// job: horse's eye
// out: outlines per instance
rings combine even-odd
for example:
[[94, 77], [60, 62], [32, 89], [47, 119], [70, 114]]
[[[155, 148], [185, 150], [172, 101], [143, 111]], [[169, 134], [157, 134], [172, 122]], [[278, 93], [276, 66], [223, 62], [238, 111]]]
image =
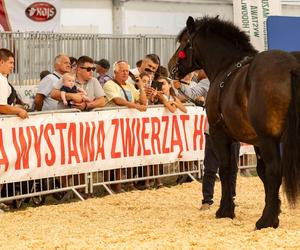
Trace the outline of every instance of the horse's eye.
[[184, 59], [186, 56], [186, 55], [185, 51], [182, 50], [178, 52], [178, 56], [180, 59]]

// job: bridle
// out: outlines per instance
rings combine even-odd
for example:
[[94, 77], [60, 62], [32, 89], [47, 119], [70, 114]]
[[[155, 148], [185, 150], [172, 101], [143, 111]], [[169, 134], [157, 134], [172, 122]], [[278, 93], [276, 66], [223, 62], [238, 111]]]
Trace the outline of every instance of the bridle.
[[176, 79], [176, 73], [180, 72], [179, 71], [180, 60], [186, 59], [186, 55], [187, 55], [186, 51], [189, 51], [191, 63], [194, 64], [197, 69], [201, 69], [202, 68], [198, 63], [197, 61], [193, 60], [193, 55], [192, 36], [188, 33], [187, 32], [188, 37], [187, 41], [184, 47], [178, 51], [177, 56], [178, 54], [177, 60], [176, 58], [176, 63], [173, 68], [171, 72], [171, 78], [174, 80], [179, 80], [181, 79]]

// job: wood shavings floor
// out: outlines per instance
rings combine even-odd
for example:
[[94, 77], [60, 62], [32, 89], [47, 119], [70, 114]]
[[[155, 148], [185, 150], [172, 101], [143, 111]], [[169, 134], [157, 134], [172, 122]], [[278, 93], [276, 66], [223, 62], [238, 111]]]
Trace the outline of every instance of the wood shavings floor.
[[220, 197], [220, 182], [216, 182], [215, 204], [207, 211], [199, 211], [201, 197], [200, 193], [201, 184], [194, 182], [167, 188], [156, 190], [138, 191], [99, 198], [90, 199], [83, 202], [75, 202], [58, 205], [47, 205], [35, 208], [31, 207], [19, 211], [0, 214], [1, 227], [0, 242], [0, 249], [152, 249], [266, 249], [300, 249], [300, 208], [290, 209], [285, 198], [281, 194], [282, 204], [282, 212], [280, 216], [280, 227], [276, 229], [269, 228], [254, 232], [254, 226], [262, 211], [264, 198], [263, 193], [263, 186], [258, 177], [238, 177], [236, 217], [234, 220], [228, 219], [215, 219], [215, 214]]

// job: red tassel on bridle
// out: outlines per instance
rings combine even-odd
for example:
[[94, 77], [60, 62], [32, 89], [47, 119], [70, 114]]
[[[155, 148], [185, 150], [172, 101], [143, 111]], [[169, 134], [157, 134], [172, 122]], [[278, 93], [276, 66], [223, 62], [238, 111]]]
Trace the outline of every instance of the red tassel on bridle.
[[182, 50], [178, 52], [178, 56], [181, 60], [182, 59], [186, 58], [186, 54], [185, 51]]

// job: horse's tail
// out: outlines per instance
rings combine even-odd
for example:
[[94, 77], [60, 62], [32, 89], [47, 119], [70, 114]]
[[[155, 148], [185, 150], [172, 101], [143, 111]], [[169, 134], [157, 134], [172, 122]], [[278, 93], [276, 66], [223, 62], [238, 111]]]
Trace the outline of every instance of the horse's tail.
[[300, 192], [300, 68], [291, 72], [291, 99], [287, 115], [286, 125], [282, 140], [283, 144], [282, 161], [282, 169], [284, 190], [289, 201], [293, 206], [296, 204], [297, 198]]

